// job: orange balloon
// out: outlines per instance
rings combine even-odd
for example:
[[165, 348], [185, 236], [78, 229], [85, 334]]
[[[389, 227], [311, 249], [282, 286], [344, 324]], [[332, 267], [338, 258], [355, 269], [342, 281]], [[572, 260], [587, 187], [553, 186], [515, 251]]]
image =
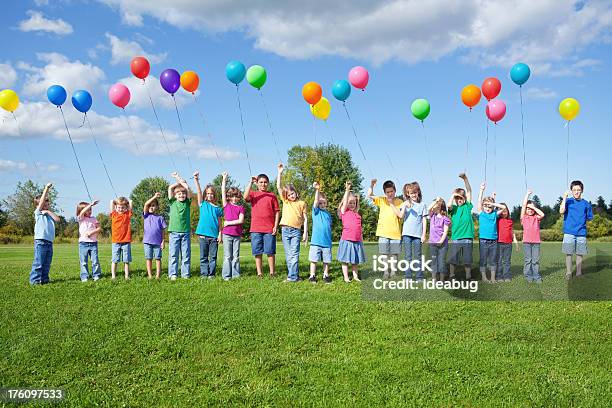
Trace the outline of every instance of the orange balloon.
[[318, 103], [322, 96], [322, 88], [318, 83], [314, 82], [308, 82], [303, 86], [302, 93], [303, 97], [308, 104], [313, 105]]
[[198, 89], [199, 85], [199, 78], [196, 72], [192, 71], [186, 71], [181, 75], [180, 80], [181, 86], [187, 91], [193, 93]]
[[478, 104], [481, 98], [481, 90], [475, 85], [471, 84], [465, 87], [464, 87], [461, 93], [461, 98], [463, 103], [471, 109]]

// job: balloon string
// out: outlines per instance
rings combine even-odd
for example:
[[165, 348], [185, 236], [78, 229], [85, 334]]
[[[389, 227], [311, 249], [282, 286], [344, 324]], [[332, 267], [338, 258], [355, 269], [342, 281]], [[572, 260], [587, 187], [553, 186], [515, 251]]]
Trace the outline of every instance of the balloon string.
[[520, 97], [521, 117], [521, 124], [522, 140], [523, 154], [524, 174], [525, 190], [527, 190], [527, 184], [528, 186], [527, 179], [527, 173], [526, 154], [525, 141], [524, 122], [523, 103], [522, 90], [522, 86], [519, 86]]
[[328, 132], [330, 139], [330, 140], [332, 144], [336, 143], [334, 141], [333, 135], [331, 131], [331, 130], [328, 125], [327, 120], [324, 121], [326, 130]]
[[312, 115], [313, 121], [313, 127], [314, 142], [316, 148], [318, 144], [317, 141], [316, 123], [316, 119], [314, 115]]
[[358, 137], [353, 123], [349, 114], [348, 109], [345, 102], [343, 102], [343, 106], [350, 124], [352, 128], [355, 139], [358, 145], [359, 149], [366, 164], [369, 170], [370, 174], [373, 179], [373, 173], [371, 167], [370, 167]]
[[494, 188], [497, 188], [497, 176], [496, 167], [497, 161], [496, 157], [497, 137], [497, 123], [495, 123], [494, 126], [494, 155], [493, 159], [494, 163], [493, 162], [494, 168]]
[[164, 142], [170, 159], [174, 170], [178, 170], [172, 154], [171, 152], [161, 124], [153, 102], [152, 97], [145, 80], [143, 78], [143, 84], [146, 88], [147, 92], [157, 123], [160, 130], [161, 135]]
[[570, 185], [569, 184], [569, 156], [570, 136], [570, 121], [567, 121], [567, 136], [566, 157], [566, 186]]
[[194, 91], [192, 94], [194, 98], [196, 104], [197, 110], [202, 121], [204, 128], [207, 133], [209, 139], [212, 146], [217, 159], [219, 163], [222, 170], [224, 166], [216, 147], [214, 142], [210, 131], [208, 127], [207, 122], [204, 115], [199, 103], [198, 99]]
[[486, 123], [486, 130], [485, 149], [485, 154], [484, 173], [484, 177], [485, 183], [487, 180], [487, 169], [488, 153], [488, 149], [489, 129], [489, 122], [487, 118]]
[[[376, 133], [378, 140], [383, 140], [379, 128], [378, 123], [375, 119], [374, 124], [374, 128], [375, 126]], [[387, 150], [385, 150], [385, 154], [392, 170], [394, 172], [396, 171], [395, 167]]]
[[436, 191], [436, 188], [434, 176], [432, 163], [428, 145], [427, 137], [424, 124], [424, 121], [421, 121], [423, 134], [428, 161], [430, 173], [431, 180], [432, 182], [433, 190]]
[[277, 139], [273, 130], [273, 129], [269, 113], [265, 100], [263, 93], [260, 88], [258, 89], [264, 108], [269, 128], [274, 141], [275, 147], [279, 161], [280, 162], [282, 162], [282, 158], [280, 152], [278, 144]]
[[239, 87], [237, 83], [236, 85], [236, 89], [237, 101], [240, 114], [242, 133], [243, 137], [243, 141], [245, 149], [245, 153], [247, 158], [247, 164], [249, 169], [249, 173], [250, 175], [254, 174], [252, 172], [249, 155], [244, 124], [242, 108], [241, 107], [241, 102], [239, 96]]
[[186, 149], [186, 153], [191, 173], [195, 172], [194, 171], [190, 158], [189, 149], [187, 144], [185, 135], [183, 127], [178, 108], [174, 94], [171, 94], [174, 103], [180, 130], [183, 141]]
[[92, 201], [92, 197], [89, 191], [83, 172], [79, 161], [78, 158], [75, 147], [68, 128], [65, 116], [63, 110], [61, 106], [58, 106], [60, 110], [63, 120], [72, 148], [77, 164], [80, 173], [88, 196], [90, 201]]
[[86, 113], [85, 113], [84, 117], [84, 121], [86, 120], [88, 124], [92, 138], [104, 169], [110, 185], [115, 195], [115, 197], [118, 197], [118, 195], [115, 188], [113, 184], [106, 165], [102, 155], [96, 138], [94, 134], [92, 126]]
[[[139, 146], [138, 144], [128, 115], [124, 108], [123, 109], [124, 117], [125, 117], [134, 143], [137, 150], [139, 156], [143, 156]], [[151, 177], [145, 165], [143, 163], [143, 169], [145, 173], [149, 179]]]
[[11, 112], [12, 115], [17, 127], [18, 133], [20, 138], [23, 142], [27, 153], [30, 160], [34, 166], [36, 177], [37, 178], [42, 179], [41, 174], [41, 172], [38, 166], [38, 165], [34, 159], [33, 155], [26, 140], [23, 136], [19, 123], [14, 112]]
[[467, 168], [469, 161], [469, 146], [470, 130], [472, 122], [473, 115], [472, 114], [472, 108], [469, 109], [468, 124], [468, 129], [466, 141], [466, 149], [465, 158], [464, 169], [464, 173], [467, 174]]

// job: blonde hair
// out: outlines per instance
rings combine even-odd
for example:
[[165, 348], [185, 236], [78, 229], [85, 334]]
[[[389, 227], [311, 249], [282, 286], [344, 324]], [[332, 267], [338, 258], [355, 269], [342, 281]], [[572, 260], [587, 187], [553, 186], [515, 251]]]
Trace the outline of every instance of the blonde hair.
[[120, 205], [129, 206], [129, 202], [127, 198], [123, 196], [122, 196], [113, 200], [113, 204], [116, 205]]
[[405, 184], [403, 188], [403, 190], [404, 200], [408, 200], [409, 198], [410, 193], [415, 192], [417, 193], [418, 197], [416, 202], [419, 203], [422, 201], [422, 194], [419, 183], [415, 181], [415, 182]]
[[181, 191], [185, 192], [186, 195], [188, 192], [187, 188], [186, 188], [182, 185], [177, 185], [172, 191], [173, 195]]
[[445, 216], [447, 215], [447, 208], [446, 204], [444, 200], [440, 200], [432, 207], [431, 212], [434, 213]]
[[[347, 205], [348, 207], [348, 202], [353, 198], [355, 198], [356, 202], [356, 206], [354, 211], [358, 211], [359, 209], [359, 196], [353, 193], [354, 192], [349, 192], [348, 196], [347, 197]], [[344, 202], [344, 200], [342, 200], [339, 205], [338, 208], [338, 212], [340, 213], [342, 207]]]
[[294, 192], [296, 195], [296, 200], [300, 199], [299, 198], [299, 194], [295, 188], [295, 186], [293, 184], [289, 183], [290, 184], [286, 184], [282, 189], [281, 195], [283, 199], [283, 200], [287, 200], [289, 193]]
[[76, 210], [76, 216], [79, 217], [83, 209], [89, 205], [89, 203], [82, 201], [77, 205]]
[[489, 196], [482, 199], [483, 203], [495, 203], [495, 201], [493, 197]]

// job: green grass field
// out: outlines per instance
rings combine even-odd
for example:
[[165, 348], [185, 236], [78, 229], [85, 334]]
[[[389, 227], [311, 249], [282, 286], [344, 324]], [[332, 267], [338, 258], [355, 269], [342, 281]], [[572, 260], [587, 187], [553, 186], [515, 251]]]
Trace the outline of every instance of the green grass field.
[[[63, 388], [67, 393], [64, 406], [156, 406], [165, 407], [218, 405], [299, 406], [460, 406], [489, 407], [610, 406], [612, 377], [610, 359], [612, 352], [612, 301], [473, 301], [454, 296], [438, 301], [371, 301], [361, 287], [369, 282], [345, 284], [339, 277], [339, 265], [333, 265], [334, 284], [283, 283], [286, 272], [282, 247], [279, 242], [278, 279], [256, 279], [249, 245], [243, 245], [241, 262], [246, 276], [234, 281], [192, 279], [147, 281], [141, 245], [135, 244], [132, 280], [125, 282], [120, 273], [116, 283], [109, 280], [110, 245], [101, 245], [101, 261], [105, 278], [99, 282], [80, 283], [77, 245], [56, 245], [49, 286], [29, 287], [28, 278], [33, 251], [31, 246], [0, 246], [0, 297], [2, 305], [0, 387]], [[514, 282], [496, 285], [518, 292], [527, 286], [520, 275], [522, 256], [513, 255]], [[610, 269], [591, 260], [584, 280], [610, 275]], [[546, 293], [547, 281], [563, 282], [561, 267], [547, 267], [541, 291]], [[543, 244], [543, 254], [563, 263], [558, 244]], [[197, 276], [199, 249], [193, 246], [192, 276]], [[306, 252], [303, 248], [301, 269], [303, 278], [307, 273]], [[164, 274], [167, 269], [167, 250], [164, 261]], [[599, 244], [609, 251], [610, 244]]]

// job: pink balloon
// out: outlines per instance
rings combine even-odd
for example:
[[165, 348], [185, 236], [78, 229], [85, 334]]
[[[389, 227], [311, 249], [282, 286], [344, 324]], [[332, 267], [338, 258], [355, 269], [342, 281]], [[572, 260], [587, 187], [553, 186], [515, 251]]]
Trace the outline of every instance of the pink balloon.
[[364, 67], [360, 66], [356, 66], [351, 69], [348, 76], [349, 82], [355, 87], [363, 90], [367, 86], [369, 79], [369, 73]]
[[124, 84], [118, 83], [112, 86], [109, 91], [108, 95], [111, 102], [115, 105], [123, 109], [129, 103], [131, 95], [129, 90]]
[[500, 100], [495, 99], [488, 102], [486, 106], [486, 114], [489, 119], [495, 123], [496, 123], [503, 119], [506, 113], [506, 106], [504, 102]]

